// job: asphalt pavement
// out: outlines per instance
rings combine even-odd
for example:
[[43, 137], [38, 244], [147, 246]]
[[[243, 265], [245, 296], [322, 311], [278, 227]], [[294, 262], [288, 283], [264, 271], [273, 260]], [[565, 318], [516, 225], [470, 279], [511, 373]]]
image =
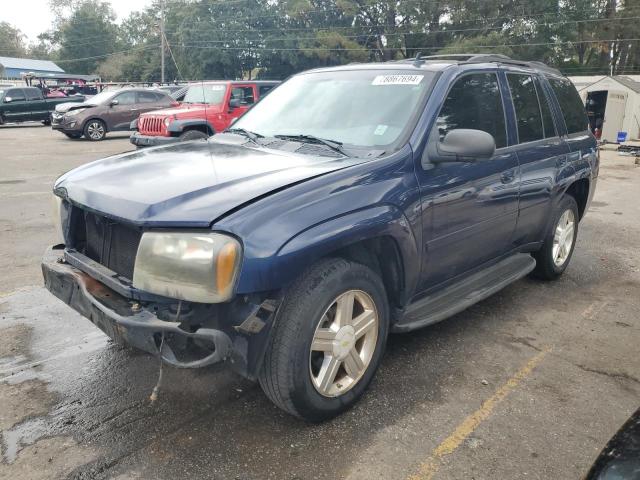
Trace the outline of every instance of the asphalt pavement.
[[126, 134], [114, 134], [101, 143], [69, 139], [45, 126], [0, 127], [0, 328], [0, 479], [220, 479], [224, 480], [293, 479], [581, 479], [607, 441], [640, 404], [640, 165], [611, 151], [604, 151], [596, 197], [581, 226], [572, 263], [559, 281], [548, 283], [526, 278], [451, 319], [415, 333], [391, 336], [382, 367], [361, 402], [346, 414], [320, 425], [307, 424], [284, 414], [268, 401], [259, 388], [220, 366], [199, 370], [167, 369], [157, 402], [148, 400], [158, 376], [158, 361], [146, 354], [118, 346], [42, 288], [39, 259], [46, 246], [56, 241], [51, 215], [51, 185], [56, 177], [77, 165], [132, 148]]

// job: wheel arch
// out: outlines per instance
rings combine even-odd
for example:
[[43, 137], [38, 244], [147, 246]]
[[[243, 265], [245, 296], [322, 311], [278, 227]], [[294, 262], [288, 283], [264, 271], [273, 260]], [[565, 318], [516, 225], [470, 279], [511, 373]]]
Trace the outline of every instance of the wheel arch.
[[584, 215], [585, 214], [588, 202], [590, 189], [590, 180], [587, 178], [580, 178], [571, 183], [567, 188], [564, 193], [573, 197], [577, 203], [578, 207], [579, 220], [581, 220]]
[[364, 209], [333, 218], [305, 229], [285, 242], [271, 259], [254, 259], [243, 266], [238, 291], [239, 293], [284, 288], [296, 279], [306, 268], [324, 258], [338, 257], [357, 262], [368, 266], [381, 275], [391, 305], [398, 306], [405, 304], [417, 282], [419, 270], [418, 251], [415, 238], [406, 217], [396, 208], [390, 205], [383, 205]]
[[182, 120], [177, 119], [169, 124], [168, 131], [172, 134], [179, 135], [185, 132], [190, 130], [194, 130], [201, 131], [211, 136], [215, 134], [215, 130], [213, 126], [208, 121], [200, 119]]

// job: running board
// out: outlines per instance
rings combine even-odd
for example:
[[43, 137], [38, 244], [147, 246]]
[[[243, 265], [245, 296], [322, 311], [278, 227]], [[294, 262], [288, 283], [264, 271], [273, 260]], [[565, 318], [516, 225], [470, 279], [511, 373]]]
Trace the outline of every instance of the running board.
[[520, 279], [525, 276], [535, 268], [536, 260], [527, 254], [516, 254], [443, 289], [409, 305], [399, 322], [392, 327], [393, 332], [406, 332], [427, 326], [445, 319], [454, 315], [497, 292], [511, 283]]

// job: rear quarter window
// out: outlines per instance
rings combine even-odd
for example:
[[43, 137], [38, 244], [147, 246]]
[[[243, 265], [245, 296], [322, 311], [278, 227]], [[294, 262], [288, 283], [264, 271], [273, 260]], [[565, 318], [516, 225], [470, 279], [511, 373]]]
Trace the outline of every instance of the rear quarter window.
[[574, 86], [569, 80], [556, 78], [547, 78], [554, 92], [560, 106], [565, 122], [568, 134], [587, 131], [588, 127], [588, 120], [583, 102]]

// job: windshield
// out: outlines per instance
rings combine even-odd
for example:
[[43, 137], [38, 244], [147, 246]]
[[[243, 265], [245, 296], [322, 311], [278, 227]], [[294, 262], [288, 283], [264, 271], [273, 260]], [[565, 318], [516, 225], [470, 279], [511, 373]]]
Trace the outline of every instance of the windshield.
[[109, 91], [104, 91], [95, 95], [88, 100], [89, 103], [97, 105], [100, 104], [108, 100], [113, 97], [116, 93], [120, 91], [121, 90], [113, 90]]
[[183, 101], [185, 103], [204, 103], [214, 105], [221, 104], [223, 101], [226, 89], [226, 84], [202, 84], [200, 85], [194, 85], [189, 87]]
[[416, 113], [435, 74], [427, 71], [414, 72], [382, 70], [359, 70], [311, 73], [295, 76], [277, 88], [245, 114], [233, 126], [265, 136], [288, 135], [309, 135], [354, 146], [367, 147], [378, 147], [391, 145], [412, 125]]

